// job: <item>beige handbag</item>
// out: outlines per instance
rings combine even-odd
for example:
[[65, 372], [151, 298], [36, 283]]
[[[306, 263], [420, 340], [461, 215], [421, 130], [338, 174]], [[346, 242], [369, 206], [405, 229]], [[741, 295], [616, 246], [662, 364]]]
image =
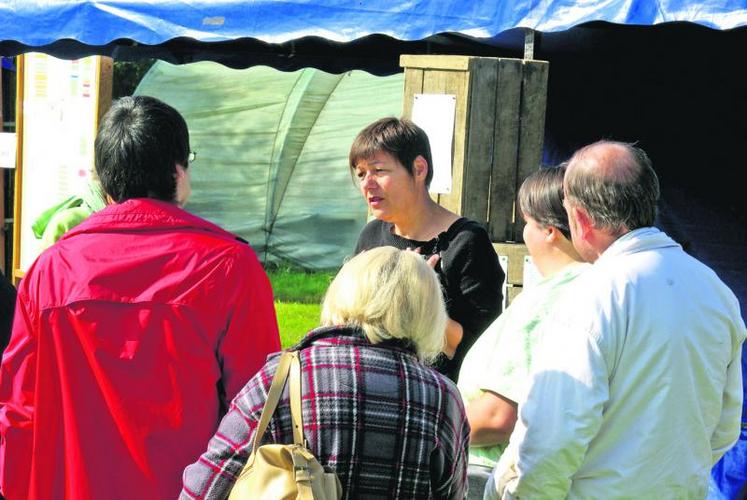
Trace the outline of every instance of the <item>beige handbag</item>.
[[[303, 432], [301, 405], [301, 388], [299, 356], [297, 352], [284, 352], [281, 357], [267, 397], [253, 441], [252, 452], [230, 493], [229, 500], [288, 500], [292, 499], [339, 500], [342, 496], [342, 486], [336, 474], [326, 472], [313, 455], [306, 447]], [[290, 370], [290, 401], [294, 443], [289, 445], [281, 444], [258, 445], [267, 428], [281, 396]]]

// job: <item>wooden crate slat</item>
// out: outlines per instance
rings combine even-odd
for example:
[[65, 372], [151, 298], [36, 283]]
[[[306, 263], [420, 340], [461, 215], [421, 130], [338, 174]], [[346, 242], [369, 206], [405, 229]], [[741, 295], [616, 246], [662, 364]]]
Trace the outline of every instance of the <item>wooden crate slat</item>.
[[[521, 124], [519, 142], [519, 151], [517, 165], [517, 189], [526, 177], [541, 167], [547, 95], [547, 85], [549, 69], [549, 63], [542, 61], [524, 61], [524, 66], [521, 101]], [[517, 216], [514, 225], [514, 233], [520, 242], [524, 226], [523, 218]]]
[[493, 155], [493, 132], [497, 116], [491, 110], [495, 109], [496, 96], [495, 91], [498, 75], [498, 60], [494, 59], [476, 58], [471, 60], [469, 72], [467, 122], [469, 126], [466, 131], [466, 151], [464, 171], [464, 185], [470, 188], [464, 190], [462, 203], [463, 215], [486, 225], [488, 221], [488, 206], [491, 170]]
[[524, 244], [518, 243], [493, 243], [493, 247], [498, 255], [504, 255], [508, 257], [508, 264], [507, 283], [514, 285], [523, 285], [524, 258], [529, 254], [527, 248]]
[[439, 70], [424, 70], [423, 93], [432, 94], [449, 94], [457, 96], [454, 121], [454, 132], [452, 148], [452, 184], [451, 193], [438, 195], [438, 202], [446, 208], [457, 213], [462, 213], [462, 205], [464, 162], [464, 153], [468, 83], [467, 78], [467, 73], [461, 71]]
[[423, 88], [424, 70], [420, 69], [408, 69], [405, 73], [404, 83], [403, 104], [403, 111], [402, 116], [408, 118], [412, 118], [412, 111], [414, 95], [423, 92]]
[[467, 71], [469, 68], [470, 60], [475, 58], [470, 56], [450, 55], [400, 55], [400, 66], [407, 68], [418, 68], [428, 70], [444, 70]]
[[500, 59], [498, 67], [498, 74], [496, 91], [496, 123], [494, 131], [494, 150], [490, 189], [489, 233], [492, 241], [513, 241], [517, 238], [513, 231], [514, 205], [516, 194], [517, 170], [516, 166], [519, 145], [520, 115], [520, 104], [522, 84], [523, 66], [520, 60], [512, 59]]

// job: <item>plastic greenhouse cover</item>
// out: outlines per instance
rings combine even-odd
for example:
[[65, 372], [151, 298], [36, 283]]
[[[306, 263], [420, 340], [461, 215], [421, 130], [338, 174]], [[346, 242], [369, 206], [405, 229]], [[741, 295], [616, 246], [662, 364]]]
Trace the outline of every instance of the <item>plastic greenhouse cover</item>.
[[192, 192], [187, 209], [247, 239], [263, 261], [285, 260], [309, 269], [338, 268], [352, 252], [359, 233], [366, 221], [367, 209], [348, 168], [348, 151], [356, 134], [369, 123], [381, 117], [401, 114], [404, 76], [376, 77], [360, 70], [334, 75], [311, 68], [289, 73], [262, 66], [236, 71], [210, 61], [177, 66], [157, 61], [134, 93], [158, 97], [178, 109], [189, 123], [191, 148], [198, 153], [191, 171]]
[[747, 2], [743, 0], [609, 0], [602, 1], [556, 0], [473, 1], [461, 0], [370, 0], [362, 3], [345, 0], [179, 0], [164, 0], [156, 2], [148, 0], [1, 0], [0, 5], [0, 31], [3, 39], [34, 46], [45, 45], [61, 39], [72, 39], [90, 45], [103, 45], [118, 39], [131, 39], [143, 44], [159, 44], [178, 37], [187, 37], [206, 42], [233, 40], [247, 36], [275, 44], [311, 35], [345, 43], [372, 34], [384, 34], [402, 40], [418, 40], [440, 33], [454, 32], [480, 38], [489, 38], [511, 28], [524, 27], [546, 32], [566, 30], [576, 25], [592, 21], [637, 25], [650, 25], [679, 21], [686, 21], [721, 30], [747, 25]]

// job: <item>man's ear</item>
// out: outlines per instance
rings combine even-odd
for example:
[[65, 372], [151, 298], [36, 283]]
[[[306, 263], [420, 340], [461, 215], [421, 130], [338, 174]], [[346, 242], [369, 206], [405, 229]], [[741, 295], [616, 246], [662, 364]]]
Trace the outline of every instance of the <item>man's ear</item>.
[[579, 235], [583, 240], [588, 239], [588, 237], [594, 228], [593, 223], [588, 213], [585, 209], [580, 207], [575, 206], [571, 208], [571, 214], [575, 221], [579, 231]]
[[413, 161], [413, 175], [416, 179], [421, 180], [424, 182], [431, 167], [422, 155], [418, 155]]
[[178, 180], [186, 175], [186, 168], [179, 163], [176, 163], [175, 166], [174, 178]]

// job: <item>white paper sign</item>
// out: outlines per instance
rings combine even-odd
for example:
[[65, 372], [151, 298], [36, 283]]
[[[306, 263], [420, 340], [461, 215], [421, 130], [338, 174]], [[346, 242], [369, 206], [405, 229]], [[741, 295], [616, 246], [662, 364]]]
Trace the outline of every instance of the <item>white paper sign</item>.
[[542, 276], [537, 267], [533, 263], [531, 256], [524, 256], [523, 277], [523, 282], [522, 286], [524, 290], [526, 290], [532, 287], [541, 280], [542, 280]]
[[499, 264], [503, 271], [504, 275], [503, 280], [501, 284], [501, 288], [503, 297], [503, 302], [502, 307], [504, 311], [509, 305], [508, 292], [508, 281], [507, 281], [509, 269], [509, 261], [508, 256], [504, 255], [498, 255]]
[[412, 113], [412, 121], [422, 128], [428, 136], [431, 148], [434, 174], [430, 186], [430, 192], [447, 194], [451, 192], [452, 184], [452, 147], [454, 128], [456, 96], [445, 94], [415, 94]]
[[16, 144], [17, 138], [15, 133], [0, 133], [0, 168], [5, 168], [12, 169], [16, 167]]

